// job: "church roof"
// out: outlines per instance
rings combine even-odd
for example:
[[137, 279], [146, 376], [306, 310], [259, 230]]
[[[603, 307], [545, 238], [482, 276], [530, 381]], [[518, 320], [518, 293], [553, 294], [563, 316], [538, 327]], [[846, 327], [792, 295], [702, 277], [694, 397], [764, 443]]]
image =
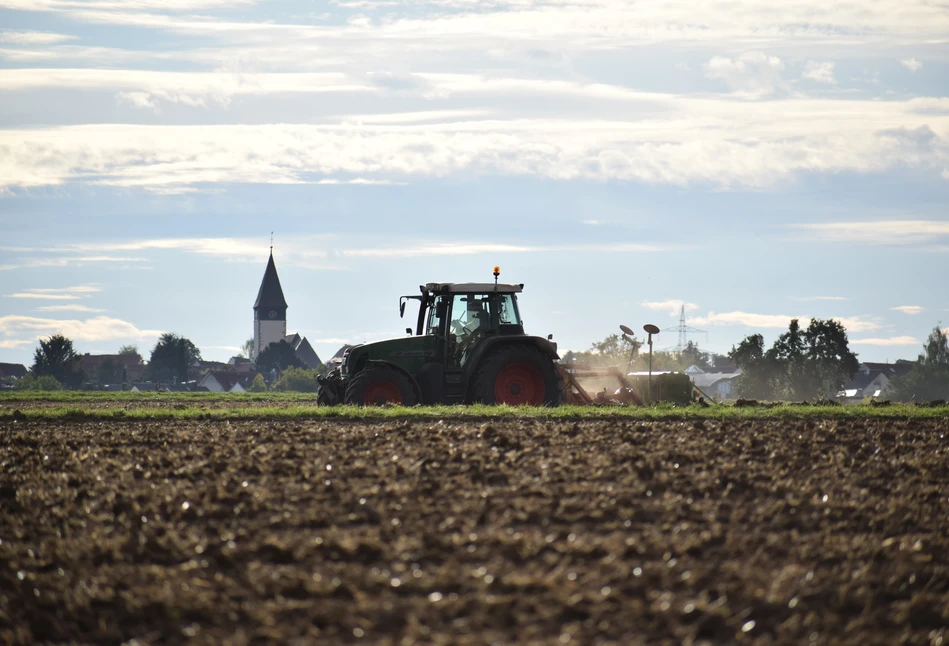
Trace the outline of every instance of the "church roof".
[[263, 279], [261, 283], [256, 301], [254, 305], [254, 309], [261, 308], [287, 308], [287, 304], [285, 300], [275, 266], [272, 253], [271, 252]]

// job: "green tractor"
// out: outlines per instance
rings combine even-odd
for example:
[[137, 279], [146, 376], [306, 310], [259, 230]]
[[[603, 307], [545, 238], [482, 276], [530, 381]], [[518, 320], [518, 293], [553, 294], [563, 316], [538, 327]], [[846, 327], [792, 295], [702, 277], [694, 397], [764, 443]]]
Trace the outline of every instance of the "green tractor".
[[549, 339], [526, 335], [519, 314], [516, 295], [522, 291], [523, 285], [497, 284], [498, 271], [495, 267], [495, 283], [429, 283], [420, 287], [420, 294], [400, 298], [400, 315], [404, 317], [407, 301], [416, 299], [420, 304], [416, 328], [405, 328], [410, 336], [354, 346], [345, 353], [340, 366], [319, 379], [318, 401], [322, 405], [346, 404], [365, 405], [467, 404], [558, 405], [562, 402], [564, 384], [555, 364], [558, 358], [556, 345]]

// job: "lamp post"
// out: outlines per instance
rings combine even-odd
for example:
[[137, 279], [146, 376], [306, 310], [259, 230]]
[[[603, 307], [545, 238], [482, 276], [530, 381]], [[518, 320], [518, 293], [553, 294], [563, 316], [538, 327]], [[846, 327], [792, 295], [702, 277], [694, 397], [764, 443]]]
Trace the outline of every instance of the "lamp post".
[[653, 342], [652, 338], [653, 334], [657, 334], [661, 331], [655, 324], [645, 324], [644, 329], [648, 335], [649, 354], [648, 391], [649, 404], [653, 404], [653, 397], [651, 381], [652, 375], [652, 358]]

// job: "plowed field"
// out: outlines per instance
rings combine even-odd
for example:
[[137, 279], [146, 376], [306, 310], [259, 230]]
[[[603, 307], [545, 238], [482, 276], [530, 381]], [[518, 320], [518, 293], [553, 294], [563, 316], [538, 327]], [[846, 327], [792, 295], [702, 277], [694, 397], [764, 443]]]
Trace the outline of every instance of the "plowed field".
[[501, 420], [478, 423], [460, 420], [314, 421], [16, 421], [0, 420], [0, 643], [65, 642], [233, 642], [367, 643], [868, 644], [949, 644], [949, 422], [934, 420], [742, 420], [681, 422]]

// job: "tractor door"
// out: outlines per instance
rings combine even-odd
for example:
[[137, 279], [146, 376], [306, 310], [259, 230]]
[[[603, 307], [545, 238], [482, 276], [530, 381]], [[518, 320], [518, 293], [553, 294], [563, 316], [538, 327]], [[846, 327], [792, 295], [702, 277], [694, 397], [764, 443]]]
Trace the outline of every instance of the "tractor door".
[[417, 374], [417, 381], [422, 392], [422, 402], [428, 404], [449, 403], [445, 390], [446, 361], [449, 337], [448, 326], [451, 304], [451, 295], [437, 295], [432, 300], [425, 317], [424, 337], [428, 340], [427, 346], [432, 348], [434, 354], [431, 360], [425, 364]]

